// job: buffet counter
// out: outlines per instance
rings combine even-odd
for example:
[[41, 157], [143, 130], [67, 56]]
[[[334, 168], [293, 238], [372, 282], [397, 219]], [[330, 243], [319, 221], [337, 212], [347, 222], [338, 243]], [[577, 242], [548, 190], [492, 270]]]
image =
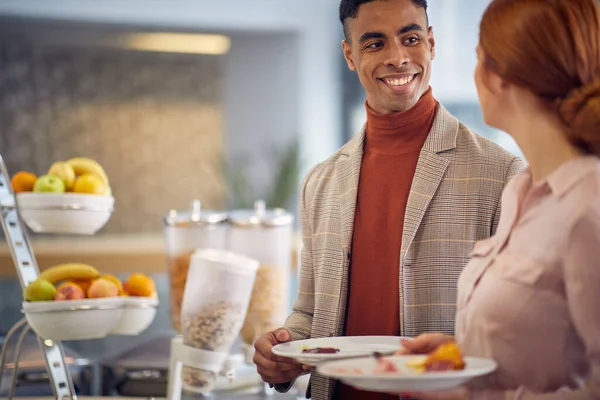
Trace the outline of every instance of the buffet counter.
[[[163, 232], [147, 234], [100, 234], [93, 236], [54, 236], [54, 235], [30, 237], [31, 244], [40, 269], [42, 270], [51, 266], [66, 262], [80, 262], [89, 264], [106, 273], [124, 273], [143, 272], [149, 274], [166, 272], [167, 265]], [[0, 276], [11, 277], [16, 275], [15, 269], [7, 242], [3, 238], [0, 242]], [[292, 269], [296, 269], [296, 250], [299, 237], [292, 251]]]

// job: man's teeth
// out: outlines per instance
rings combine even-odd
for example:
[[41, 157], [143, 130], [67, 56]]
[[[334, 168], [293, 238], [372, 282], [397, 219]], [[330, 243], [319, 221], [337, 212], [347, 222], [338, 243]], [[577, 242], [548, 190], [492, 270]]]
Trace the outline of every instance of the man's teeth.
[[405, 85], [409, 83], [413, 80], [414, 76], [415, 75], [407, 77], [396, 79], [386, 78], [385, 81], [388, 84], [395, 86], [401, 86]]

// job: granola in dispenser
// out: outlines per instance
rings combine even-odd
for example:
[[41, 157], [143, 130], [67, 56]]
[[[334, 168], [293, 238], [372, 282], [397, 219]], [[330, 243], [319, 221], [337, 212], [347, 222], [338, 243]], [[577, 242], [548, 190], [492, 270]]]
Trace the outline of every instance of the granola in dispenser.
[[[225, 300], [206, 304], [198, 312], [183, 316], [183, 335], [184, 345], [204, 350], [226, 352], [239, 334], [246, 310], [242, 304]], [[182, 382], [185, 389], [189, 391], [200, 392], [210, 392], [215, 386], [217, 374], [213, 372], [184, 365], [182, 369]]]

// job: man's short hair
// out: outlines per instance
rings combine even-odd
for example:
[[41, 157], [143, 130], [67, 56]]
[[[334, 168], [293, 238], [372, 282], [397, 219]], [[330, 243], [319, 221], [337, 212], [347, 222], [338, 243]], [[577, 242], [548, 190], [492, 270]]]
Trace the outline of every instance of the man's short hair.
[[[347, 26], [347, 18], [356, 18], [358, 14], [359, 7], [364, 4], [369, 3], [373, 1], [381, 1], [379, 0], [341, 0], [339, 10], [339, 19], [343, 26], [345, 37], [347, 41], [349, 37]], [[428, 24], [427, 7], [427, 0], [410, 0], [416, 7], [424, 9]]]

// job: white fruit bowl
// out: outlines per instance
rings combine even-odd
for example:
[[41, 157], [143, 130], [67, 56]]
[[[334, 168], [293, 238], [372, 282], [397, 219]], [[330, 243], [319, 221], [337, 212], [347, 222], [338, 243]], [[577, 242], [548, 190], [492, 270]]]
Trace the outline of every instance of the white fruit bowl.
[[42, 338], [57, 341], [97, 339], [105, 337], [122, 319], [124, 301], [122, 297], [75, 300], [32, 302], [23, 302], [23, 312], [31, 328]]
[[157, 312], [159, 302], [158, 299], [147, 297], [139, 297], [128, 296], [124, 297], [123, 312], [120, 321], [110, 330], [109, 334], [122, 335], [137, 335], [147, 329], [153, 321]]
[[23, 192], [16, 195], [16, 201], [22, 218], [26, 225], [36, 233], [48, 233], [92, 235], [102, 228], [109, 220], [114, 208], [114, 197], [88, 194], [68, 193]]

